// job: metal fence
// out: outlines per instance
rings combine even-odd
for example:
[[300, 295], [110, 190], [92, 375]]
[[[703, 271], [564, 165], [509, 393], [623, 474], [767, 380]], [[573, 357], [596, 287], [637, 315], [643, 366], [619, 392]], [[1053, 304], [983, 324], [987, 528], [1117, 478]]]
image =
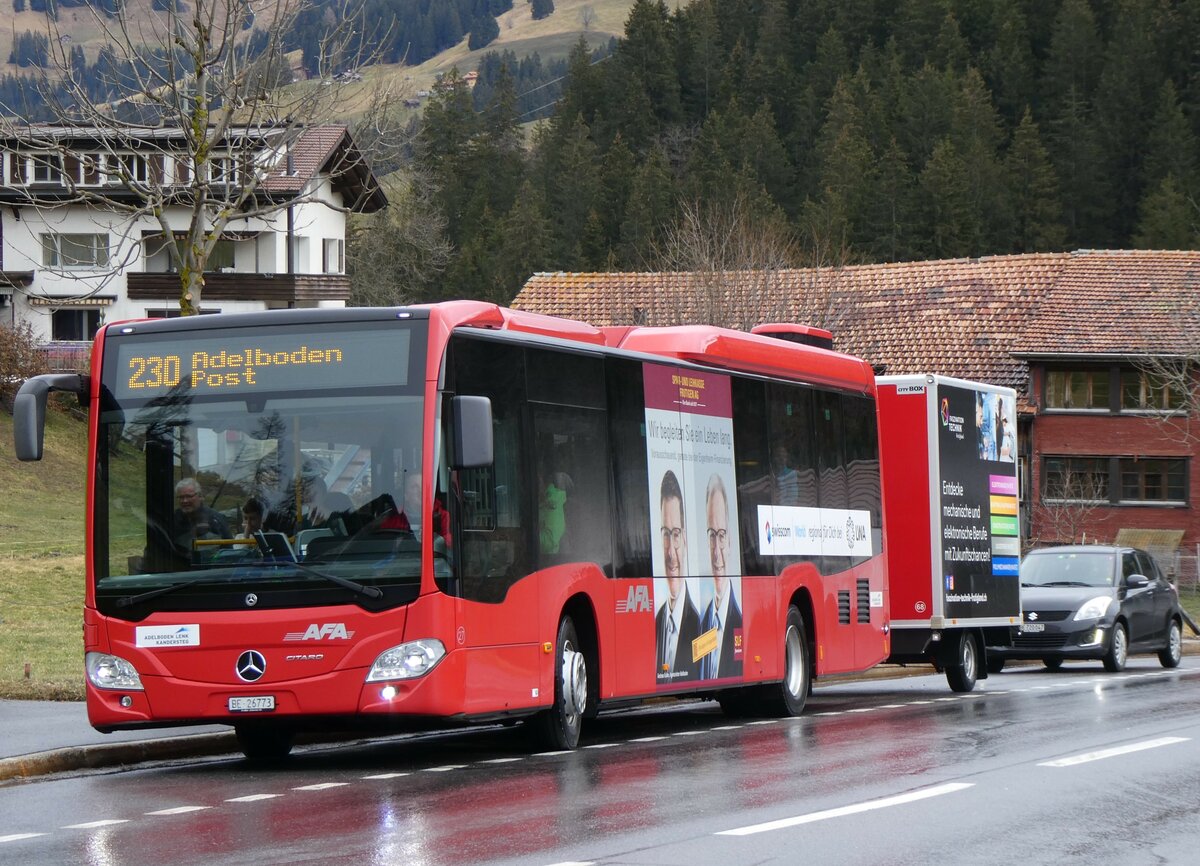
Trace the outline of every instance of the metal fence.
[[45, 360], [45, 366], [46, 372], [87, 372], [89, 367], [90, 354], [92, 343], [88, 341], [51, 341], [41, 345], [39, 348]]
[[1159, 557], [1159, 563], [1167, 572], [1181, 594], [1200, 595], [1200, 544], [1194, 551], [1186, 551], [1181, 548], [1171, 557]]

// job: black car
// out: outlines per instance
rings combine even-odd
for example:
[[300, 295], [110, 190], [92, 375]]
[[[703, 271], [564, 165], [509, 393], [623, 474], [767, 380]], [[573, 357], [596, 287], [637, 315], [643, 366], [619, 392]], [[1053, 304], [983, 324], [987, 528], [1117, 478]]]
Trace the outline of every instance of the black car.
[[1141, 549], [1117, 546], [1084, 545], [1043, 548], [1025, 554], [1020, 567], [1022, 624], [1012, 630], [1012, 646], [987, 648], [989, 670], [997, 673], [1008, 659], [1038, 659], [1049, 669], [1057, 669], [1065, 660], [1098, 658], [1111, 673], [1122, 670], [1130, 653], [1157, 653], [1163, 667], [1176, 668], [1181, 661], [1183, 616], [1177, 592], [1150, 555]]

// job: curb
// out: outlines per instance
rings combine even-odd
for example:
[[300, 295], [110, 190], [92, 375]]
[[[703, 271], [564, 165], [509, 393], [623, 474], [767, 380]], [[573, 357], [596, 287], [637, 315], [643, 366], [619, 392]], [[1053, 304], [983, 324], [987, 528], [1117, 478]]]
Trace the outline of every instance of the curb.
[[226, 733], [183, 736], [172, 738], [62, 748], [4, 759], [0, 759], [0, 783], [13, 780], [84, 769], [96, 769], [114, 766], [125, 766], [145, 762], [187, 758], [240, 752], [236, 737], [232, 731]]

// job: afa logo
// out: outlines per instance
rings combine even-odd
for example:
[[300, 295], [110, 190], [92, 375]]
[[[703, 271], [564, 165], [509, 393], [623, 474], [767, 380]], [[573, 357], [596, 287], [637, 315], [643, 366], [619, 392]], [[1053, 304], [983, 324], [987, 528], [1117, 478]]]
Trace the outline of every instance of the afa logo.
[[626, 599], [616, 601], [616, 613], [650, 612], [652, 608], [648, 587], [644, 585], [635, 585], [629, 587]]
[[284, 641], [304, 641], [330, 639], [348, 640], [354, 636], [354, 631], [348, 631], [343, 623], [333, 623], [317, 624], [309, 624], [305, 632], [292, 632], [285, 634]]

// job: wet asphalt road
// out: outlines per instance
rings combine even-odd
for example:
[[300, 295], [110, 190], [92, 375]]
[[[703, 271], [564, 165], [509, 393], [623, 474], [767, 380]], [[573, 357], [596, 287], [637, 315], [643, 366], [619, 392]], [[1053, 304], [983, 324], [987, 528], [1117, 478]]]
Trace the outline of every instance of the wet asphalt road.
[[1069, 664], [1058, 672], [1014, 667], [981, 683], [971, 695], [954, 695], [937, 675], [819, 686], [802, 719], [763, 721], [728, 720], [712, 702], [655, 707], [603, 717], [585, 729], [585, 747], [574, 753], [529, 754], [519, 726], [301, 750], [282, 770], [254, 770], [232, 757], [35, 780], [0, 787], [0, 862], [30, 864], [364, 863], [433, 866], [488, 864], [679, 864], [683, 866], [816, 863], [1193, 863], [1200, 838], [1200, 657], [1186, 657], [1180, 669], [1167, 672], [1152, 659], [1133, 659], [1124, 674], [1106, 674], [1098, 664]]

